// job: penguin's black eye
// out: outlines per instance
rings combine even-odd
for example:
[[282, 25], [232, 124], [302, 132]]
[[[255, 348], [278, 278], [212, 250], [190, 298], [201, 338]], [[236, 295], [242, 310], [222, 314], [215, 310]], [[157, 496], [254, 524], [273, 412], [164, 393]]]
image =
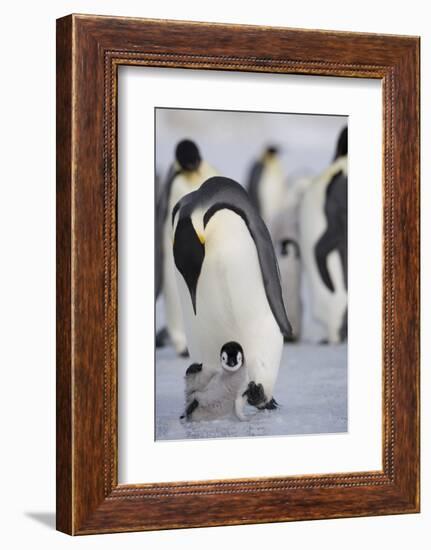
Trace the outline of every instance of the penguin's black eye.
[[226, 352], [223, 352], [221, 358], [224, 363], [226, 363], [226, 362], [228, 358]]

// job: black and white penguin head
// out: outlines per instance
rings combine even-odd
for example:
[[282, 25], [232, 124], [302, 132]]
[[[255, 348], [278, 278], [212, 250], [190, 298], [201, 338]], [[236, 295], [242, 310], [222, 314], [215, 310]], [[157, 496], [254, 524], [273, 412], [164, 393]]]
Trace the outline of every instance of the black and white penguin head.
[[196, 144], [192, 141], [188, 139], [184, 139], [177, 144], [175, 155], [178, 163], [183, 170], [188, 171], [193, 171], [198, 169], [201, 163], [201, 157], [200, 152]]
[[279, 148], [277, 146], [273, 145], [269, 145], [265, 150], [263, 156], [263, 160], [265, 161], [269, 161], [273, 159], [278, 156], [279, 152]]
[[173, 247], [173, 253], [175, 266], [182, 275], [189, 290], [193, 308], [195, 315], [197, 311], [196, 302], [197, 285], [205, 255], [208, 230], [207, 224], [213, 215], [221, 209], [228, 207], [224, 202], [211, 203], [212, 200], [195, 203], [194, 199], [206, 191], [210, 194], [214, 188], [223, 184], [219, 182], [228, 181], [239, 186], [236, 182], [219, 177], [212, 177], [205, 181], [199, 189], [184, 196], [174, 207], [172, 213]]
[[279, 149], [278, 147], [274, 145], [271, 145], [267, 147], [266, 152], [269, 155], [275, 155], [279, 153]]
[[244, 362], [244, 354], [241, 345], [236, 342], [229, 342], [224, 344], [221, 350], [220, 355], [220, 359], [222, 368], [227, 372], [233, 373], [240, 369]]
[[190, 212], [186, 208], [180, 217], [177, 214], [177, 206], [175, 206], [173, 212], [173, 254], [176, 267], [182, 275], [189, 290], [192, 303], [195, 314], [196, 314], [196, 297], [198, 280], [201, 272], [202, 266], [205, 256], [205, 231], [202, 212], [200, 208]]

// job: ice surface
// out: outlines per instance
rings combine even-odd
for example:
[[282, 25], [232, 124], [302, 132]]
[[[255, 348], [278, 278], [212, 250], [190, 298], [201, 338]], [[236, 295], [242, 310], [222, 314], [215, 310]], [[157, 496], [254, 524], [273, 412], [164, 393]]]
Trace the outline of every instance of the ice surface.
[[156, 355], [156, 440], [164, 440], [263, 436], [306, 434], [347, 432], [347, 345], [319, 345], [301, 344], [285, 344], [278, 380], [275, 387], [274, 397], [280, 405], [279, 409], [271, 411], [258, 411], [253, 407], [247, 406], [245, 412], [249, 419], [241, 423], [235, 417], [202, 422], [186, 422], [179, 419], [184, 409], [184, 374], [191, 361], [187, 359], [178, 358], [171, 347], [158, 349]]

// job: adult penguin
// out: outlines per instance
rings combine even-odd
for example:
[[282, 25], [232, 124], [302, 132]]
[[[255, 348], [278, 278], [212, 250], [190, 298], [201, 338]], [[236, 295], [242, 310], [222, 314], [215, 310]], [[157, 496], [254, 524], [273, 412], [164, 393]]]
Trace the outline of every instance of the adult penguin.
[[247, 368], [250, 382], [244, 395], [249, 403], [260, 408], [274, 408], [273, 391], [279, 368], [283, 346], [283, 335], [290, 336], [291, 328], [284, 306], [276, 258], [270, 235], [266, 225], [253, 206], [246, 191], [235, 181], [222, 177], [213, 177], [208, 180], [196, 191], [186, 196], [174, 207], [172, 218], [174, 239], [173, 252], [190, 353], [194, 362], [203, 364], [205, 368], [216, 365], [220, 350], [226, 341], [241, 342], [247, 361]]
[[311, 181], [307, 178], [299, 178], [287, 188], [285, 204], [276, 217], [272, 225], [272, 236], [277, 256], [280, 272], [283, 295], [290, 322], [292, 326], [292, 336], [291, 341], [296, 341], [300, 339], [301, 335], [303, 308], [301, 298], [302, 263], [299, 242], [299, 231], [298, 222], [300, 202]]
[[166, 328], [159, 331], [156, 337], [156, 346], [163, 346], [169, 338], [177, 353], [183, 356], [187, 355], [187, 346], [175, 276], [175, 270], [172, 253], [171, 213], [174, 205], [185, 195], [197, 189], [206, 179], [217, 174], [216, 170], [203, 159], [197, 145], [188, 138], [177, 143], [175, 154], [175, 161], [171, 167], [165, 184], [159, 196], [156, 207], [156, 275], [156, 282], [155, 286], [156, 299], [163, 290], [166, 315]]
[[275, 217], [280, 211], [284, 204], [285, 200], [286, 191], [283, 171], [279, 156], [279, 152], [278, 148], [274, 146], [270, 146], [264, 152], [260, 159], [256, 160], [251, 168], [247, 187], [251, 201], [260, 214], [271, 231], [271, 225]]
[[301, 258], [299, 245], [296, 239], [286, 237], [276, 242], [278, 261], [282, 286], [286, 309], [288, 308], [289, 317], [292, 327], [292, 336], [286, 340], [290, 342], [295, 342], [299, 340], [301, 335], [302, 312], [301, 291]]
[[309, 185], [300, 206], [300, 247], [311, 294], [312, 315], [324, 326], [326, 333], [325, 340], [334, 343], [342, 341], [347, 335], [347, 179], [347, 154], [348, 150], [347, 127], [344, 127], [339, 136], [332, 164]]

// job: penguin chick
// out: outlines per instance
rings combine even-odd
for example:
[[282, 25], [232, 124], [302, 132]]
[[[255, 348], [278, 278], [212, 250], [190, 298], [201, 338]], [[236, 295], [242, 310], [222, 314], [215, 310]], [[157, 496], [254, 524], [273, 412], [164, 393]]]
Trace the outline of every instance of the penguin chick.
[[212, 370], [204, 369], [202, 363], [194, 363], [187, 368], [185, 378], [185, 399], [186, 403], [190, 403], [190, 398], [193, 393], [207, 386], [210, 380], [214, 377], [216, 373]]
[[186, 370], [186, 409], [181, 418], [194, 421], [205, 420], [211, 420], [232, 415], [234, 413], [239, 420], [246, 420], [242, 410], [244, 405], [243, 393], [248, 383], [247, 373], [244, 363], [245, 359], [242, 347], [237, 342], [229, 342], [223, 345], [220, 354], [221, 369], [214, 371], [202, 368], [202, 364], [193, 364]]

